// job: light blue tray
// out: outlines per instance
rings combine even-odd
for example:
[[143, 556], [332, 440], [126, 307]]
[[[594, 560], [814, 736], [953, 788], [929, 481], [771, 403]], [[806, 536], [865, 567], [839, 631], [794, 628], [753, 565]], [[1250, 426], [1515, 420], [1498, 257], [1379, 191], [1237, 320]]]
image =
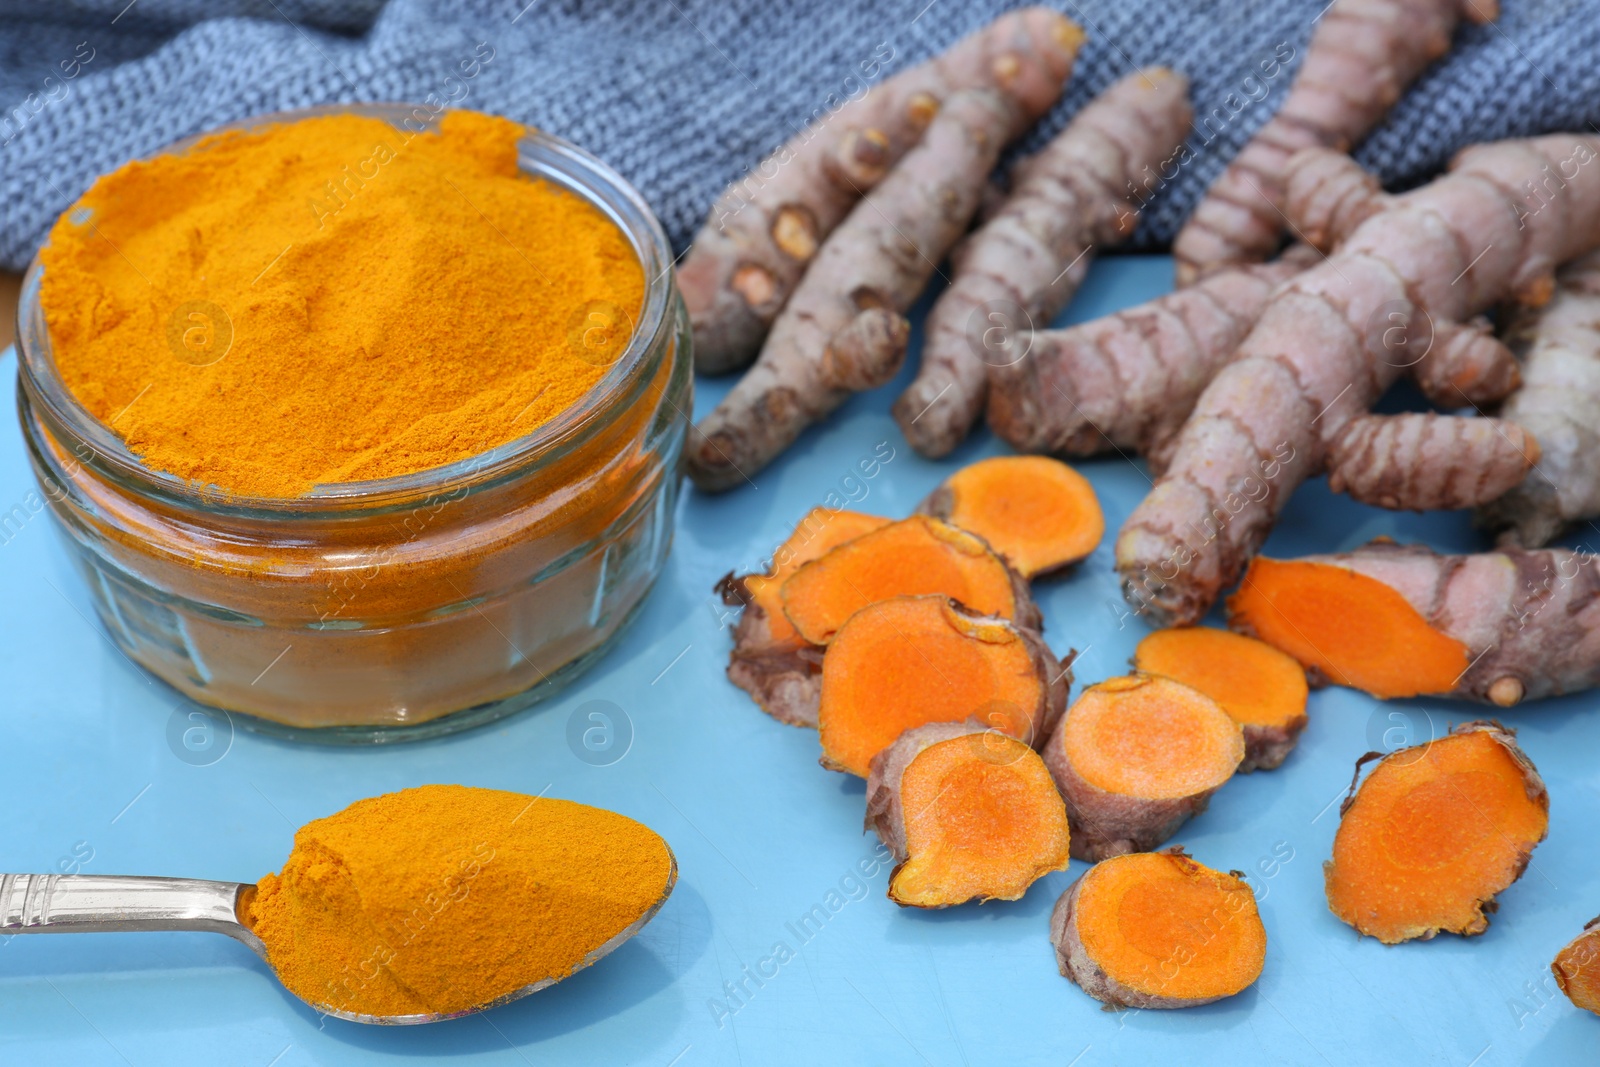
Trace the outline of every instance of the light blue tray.
[[[831, 489], [868, 511], [901, 517], [951, 468], [1001, 448], [985, 434], [943, 464], [914, 457], [886, 412], [904, 381], [855, 402], [746, 488], [716, 499], [686, 493], [673, 558], [637, 623], [587, 677], [549, 706], [462, 737], [381, 750], [303, 748], [240, 732], [197, 757], [173, 739], [175, 696], [130, 665], [105, 639], [38, 503], [13, 418], [0, 425], [0, 669], [5, 728], [0, 753], [0, 870], [146, 873], [250, 881], [283, 862], [295, 827], [361, 797], [428, 782], [457, 782], [558, 796], [615, 809], [650, 824], [670, 840], [683, 871], [674, 897], [641, 937], [565, 984], [484, 1016], [421, 1028], [383, 1029], [323, 1019], [283, 992], [245, 947], [210, 934], [0, 938], [0, 1064], [149, 1065], [220, 1063], [272, 1067], [390, 1062], [405, 1057], [478, 1064], [932, 1064], [1324, 1064], [1593, 1064], [1600, 1023], [1555, 993], [1548, 961], [1600, 908], [1600, 852], [1583, 834], [1600, 831], [1600, 719], [1588, 694], [1505, 713], [1547, 781], [1553, 802], [1550, 835], [1484, 935], [1385, 948], [1334, 920], [1324, 904], [1321, 875], [1354, 759], [1369, 749], [1440, 731], [1478, 709], [1439, 701], [1380, 703], [1344, 689], [1313, 694], [1310, 728], [1283, 769], [1236, 779], [1177, 837], [1201, 862], [1251, 873], [1270, 940], [1264, 975], [1242, 996], [1195, 1011], [1109, 1014], [1058, 974], [1046, 933], [1049, 908], [1085, 865], [1043, 879], [1023, 901], [932, 913], [898, 909], [883, 896], [887, 870], [856, 880], [876, 841], [861, 835], [863, 784], [818, 767], [816, 735], [769, 720], [722, 677], [729, 643], [710, 586], [731, 568], [751, 569]], [[1124, 614], [1105, 544], [1069, 578], [1037, 586], [1053, 648], [1078, 648], [1080, 683], [1123, 672], [1143, 625]], [[1462, 515], [1392, 515], [1330, 496], [1320, 482], [1300, 491], [1267, 549], [1279, 556], [1352, 547], [1380, 533], [1459, 550], [1480, 544]], [[1098, 263], [1068, 319], [1090, 318], [1165, 291], [1171, 274], [1166, 258], [1124, 258]], [[631, 744], [580, 760], [567, 737], [589, 701], [609, 701], [631, 725]], [[1147, 486], [1143, 467], [1115, 458], [1084, 463], [1115, 531]], [[893, 458], [868, 480], [857, 463], [892, 448]], [[700, 382], [701, 413], [726, 390], [726, 382]]]

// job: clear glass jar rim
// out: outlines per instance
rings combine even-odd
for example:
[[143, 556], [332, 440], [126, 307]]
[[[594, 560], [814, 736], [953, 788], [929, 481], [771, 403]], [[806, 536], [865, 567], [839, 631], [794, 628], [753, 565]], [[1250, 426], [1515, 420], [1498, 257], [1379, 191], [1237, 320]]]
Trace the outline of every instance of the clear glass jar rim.
[[[594, 155], [558, 137], [531, 128], [519, 147], [525, 174], [565, 186], [600, 209], [633, 245], [645, 275], [645, 297], [626, 350], [598, 381], [576, 404], [525, 435], [449, 464], [387, 478], [318, 486], [307, 496], [291, 498], [250, 497], [218, 490], [147, 466], [67, 389], [52, 356], [31, 344], [34, 321], [48, 343], [48, 328], [40, 301], [41, 263], [37, 254], [26, 272], [19, 300], [16, 334], [20, 373], [38, 405], [86, 445], [119, 476], [173, 503], [215, 511], [261, 516], [347, 511], [413, 501], [419, 496], [461, 493], [569, 452], [610, 421], [602, 417], [631, 381], [641, 378], [664, 330], [671, 329], [673, 256], [662, 226], [640, 193], [617, 172]], [[214, 133], [258, 128], [331, 114], [353, 114], [379, 118], [411, 134], [433, 129], [442, 113], [423, 104], [363, 103], [318, 106], [264, 114], [213, 128], [162, 147], [152, 156], [182, 151]], [[429, 115], [418, 130], [401, 125], [421, 114]]]

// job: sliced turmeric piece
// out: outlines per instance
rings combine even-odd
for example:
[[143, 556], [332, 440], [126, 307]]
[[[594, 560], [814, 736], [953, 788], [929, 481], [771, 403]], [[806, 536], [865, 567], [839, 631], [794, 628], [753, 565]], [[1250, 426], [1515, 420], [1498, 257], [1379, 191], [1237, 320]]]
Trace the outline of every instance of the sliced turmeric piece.
[[728, 678], [751, 696], [762, 709], [782, 723], [815, 728], [820, 690], [820, 652], [799, 636], [783, 612], [779, 592], [785, 580], [807, 562], [860, 535], [890, 523], [887, 519], [855, 512], [818, 507], [807, 513], [787, 540], [775, 550], [767, 574], [728, 575], [716, 586], [726, 603], [745, 607], [734, 632], [734, 645], [727, 670]]
[[1236, 872], [1225, 873], [1203, 866], [1176, 847], [1162, 851], [1113, 857], [1091, 868], [1061, 896], [1051, 916], [1051, 934], [1061, 973], [1107, 1006], [1168, 1009], [1198, 1006], [1241, 992], [1258, 978], [1264, 965], [1266, 937], [1253, 893]]
[[997, 456], [968, 465], [947, 478], [921, 505], [920, 510], [980, 536], [1018, 572], [1028, 578], [1072, 564], [1088, 556], [1099, 544], [1104, 532], [1104, 516], [1091, 483], [1068, 465], [1048, 456]]
[[1333, 683], [1354, 687], [1384, 699], [1452, 691], [1471, 664], [1466, 644], [1432, 626], [1400, 591], [1378, 579], [1332, 562], [1305, 560], [1283, 561], [1259, 557], [1253, 560], [1241, 586], [1228, 602], [1230, 625], [1283, 650]]
[[1063, 795], [1073, 829], [1072, 856], [1095, 861], [1130, 852], [1147, 851], [1165, 842], [1188, 818], [1204, 810], [1212, 793], [1233, 775], [1246, 754], [1241, 726], [1209, 696], [1176, 680], [1150, 675], [1116, 677], [1086, 689], [1072, 705], [1045, 746], [1043, 756]]
[[1286, 562], [1260, 560], [1231, 604], [1234, 628], [1253, 632], [1334, 680], [1356, 685], [1381, 698], [1422, 693], [1451, 696], [1506, 707], [1531, 700], [1600, 686], [1600, 568], [1592, 567], [1593, 554], [1565, 549], [1512, 549], [1446, 556], [1424, 545], [1404, 545], [1380, 538], [1353, 551]]
[[1551, 966], [1558, 985], [1576, 1007], [1600, 1015], [1600, 929], [1596, 928], [1600, 918], [1595, 918], [1585, 925], [1585, 931], [1566, 946], [1557, 954]]
[[817, 645], [827, 644], [849, 616], [867, 605], [890, 597], [936, 594], [952, 597], [980, 614], [1002, 616], [1030, 629], [1039, 629], [1040, 617], [1022, 579], [978, 537], [933, 518], [917, 515], [859, 536], [801, 567], [782, 587], [781, 596], [786, 614], [803, 639]]
[[1547, 834], [1549, 801], [1542, 778], [1514, 741], [1514, 732], [1492, 721], [1461, 724], [1444, 737], [1385, 756], [1342, 806], [1331, 860], [1324, 867], [1327, 900], [1334, 915], [1363, 933], [1388, 944], [1434, 937], [1440, 930], [1469, 936], [1485, 931], [1497, 894], [1517, 880], [1529, 863], [1532, 850]]
[[800, 645], [805, 643], [783, 612], [780, 590], [785, 581], [805, 564], [820, 557], [838, 546], [890, 523], [889, 519], [852, 511], [838, 511], [819, 506], [807, 513], [787, 540], [774, 552], [772, 565], [768, 573], [745, 576], [742, 580], [748, 595], [747, 603], [758, 608], [768, 631], [767, 640], [770, 644]]
[[1051, 871], [1066, 869], [1070, 862], [1068, 817], [1059, 793], [1038, 754], [1022, 742], [976, 722], [927, 724], [907, 731], [871, 761], [866, 823], [901, 861], [892, 876], [887, 895], [902, 906], [942, 908], [977, 899], [1019, 900], [1031, 884]]
[[1070, 675], [1038, 636], [1001, 617], [976, 613], [942, 595], [883, 599], [858, 611], [838, 630], [823, 659], [819, 722], [823, 766], [866, 777], [873, 757], [891, 745], [905, 730], [931, 722], [955, 722], [971, 719], [1035, 746], [1047, 735], [1064, 708]]
[[1295, 659], [1261, 641], [1219, 629], [1194, 627], [1161, 630], [1150, 633], [1138, 644], [1133, 662], [1138, 671], [1172, 678], [1207, 694], [1243, 727], [1246, 755], [1238, 769], [1241, 773], [1278, 767], [1294, 747], [1307, 722], [1308, 685], [1304, 668]]

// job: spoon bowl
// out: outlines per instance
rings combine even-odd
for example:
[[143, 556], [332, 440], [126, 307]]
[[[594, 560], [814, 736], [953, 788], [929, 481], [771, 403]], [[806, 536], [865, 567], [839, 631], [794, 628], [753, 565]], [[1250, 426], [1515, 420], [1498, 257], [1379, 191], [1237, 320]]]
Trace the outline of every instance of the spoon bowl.
[[[198, 931], [224, 934], [248, 946], [276, 973], [267, 946], [241, 917], [241, 904], [256, 887], [252, 884], [147, 876], [0, 874], [0, 934], [156, 931]], [[462, 1017], [500, 1006], [553, 985], [605, 957], [638, 933], [666, 902], [676, 884], [677, 866], [674, 856], [662, 896], [621, 931], [591, 951], [565, 976], [544, 978], [458, 1012], [393, 1015], [364, 1015], [305, 1000], [317, 1012], [353, 1022], [378, 1025], [415, 1025]]]

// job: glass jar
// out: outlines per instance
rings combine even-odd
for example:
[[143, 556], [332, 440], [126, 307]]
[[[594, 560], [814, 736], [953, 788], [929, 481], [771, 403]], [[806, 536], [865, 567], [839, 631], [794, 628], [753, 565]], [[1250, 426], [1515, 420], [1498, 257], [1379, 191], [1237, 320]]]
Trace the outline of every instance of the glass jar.
[[[689, 324], [673, 280], [671, 247], [642, 197], [610, 168], [573, 145], [534, 131], [521, 145], [522, 170], [582, 195], [611, 219], [634, 245], [647, 280], [628, 345], [584, 399], [526, 436], [450, 465], [380, 480], [324, 486], [301, 498], [273, 499], [228, 496], [145, 466], [73, 397], [57, 372], [40, 297], [41, 266], [36, 260], [25, 278], [19, 310], [19, 413], [33, 469], [110, 637], [128, 656], [192, 700], [241, 715], [240, 725], [294, 738], [338, 742], [384, 742], [432, 736], [491, 721], [549, 696], [598, 657], [637, 610], [665, 562], [670, 544], [692, 388]], [[427, 109], [373, 104], [268, 115], [233, 128], [248, 128], [337, 110], [375, 116], [416, 132], [437, 116]], [[587, 309], [572, 322], [575, 352], [593, 356], [625, 310]]]

